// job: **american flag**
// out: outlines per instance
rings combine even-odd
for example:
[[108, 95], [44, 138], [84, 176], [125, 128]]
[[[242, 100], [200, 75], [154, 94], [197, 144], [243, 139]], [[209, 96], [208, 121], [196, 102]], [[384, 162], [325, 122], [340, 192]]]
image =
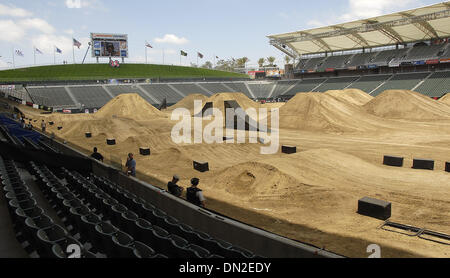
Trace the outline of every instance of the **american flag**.
[[147, 41], [145, 45], [145, 46], [149, 48], [153, 48]]
[[82, 44], [80, 42], [73, 38], [73, 45], [77, 47], [78, 47], [79, 50]]
[[55, 45], [55, 50], [56, 52], [61, 54], [62, 52], [62, 50], [61, 50], [57, 47]]
[[35, 52], [38, 54], [42, 54], [44, 53], [39, 50], [40, 49], [35, 48]]
[[20, 50], [15, 50], [15, 54], [18, 56], [24, 57], [24, 55], [22, 51]]
[[204, 55], [199, 52], [198, 53], [198, 57], [202, 59], [203, 59]]

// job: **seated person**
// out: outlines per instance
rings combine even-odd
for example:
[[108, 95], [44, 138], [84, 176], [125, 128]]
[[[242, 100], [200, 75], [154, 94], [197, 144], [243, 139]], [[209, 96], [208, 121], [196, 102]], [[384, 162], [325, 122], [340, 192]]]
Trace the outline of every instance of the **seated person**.
[[99, 152], [98, 154], [98, 150], [97, 147], [94, 147], [94, 153], [90, 156], [95, 159], [103, 162], [103, 158], [104, 159], [102, 155]]
[[174, 175], [172, 181], [168, 182], [168, 185], [167, 185], [169, 193], [170, 193], [175, 196], [180, 197], [184, 189], [176, 184], [181, 179], [177, 176], [179, 175]]

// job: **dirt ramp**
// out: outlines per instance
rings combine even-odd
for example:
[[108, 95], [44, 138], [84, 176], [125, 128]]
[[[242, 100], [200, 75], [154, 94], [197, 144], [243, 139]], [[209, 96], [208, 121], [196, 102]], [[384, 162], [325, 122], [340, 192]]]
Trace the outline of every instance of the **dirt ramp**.
[[394, 119], [421, 120], [446, 119], [450, 119], [450, 109], [445, 103], [436, 101], [419, 93], [406, 90], [387, 90], [382, 93], [369, 102], [364, 106], [365, 110], [369, 113], [380, 117]]
[[342, 90], [330, 90], [324, 93], [326, 94], [334, 97], [341, 100], [347, 101], [350, 103], [357, 105], [364, 105], [373, 99], [374, 98], [362, 90], [356, 89], [346, 89]]
[[136, 120], [148, 120], [153, 119], [159, 117], [165, 117], [164, 113], [163, 113], [150, 104], [139, 95], [137, 94], [123, 94], [116, 97], [110, 101], [94, 115], [98, 118], [108, 118], [113, 117], [130, 118]]
[[213, 103], [215, 108], [223, 109], [224, 103], [226, 101], [235, 101], [239, 104], [242, 109], [246, 110], [250, 108], [254, 108], [257, 109], [261, 106], [260, 105], [259, 103], [255, 102], [242, 93], [220, 93], [216, 94], [212, 95], [214, 96], [209, 97], [207, 101]]
[[450, 93], [448, 93], [445, 95], [440, 99], [439, 100], [440, 102], [450, 105]]
[[230, 194], [238, 196], [245, 199], [258, 198], [266, 196], [279, 196], [288, 195], [289, 189], [292, 187], [301, 190], [301, 184], [293, 177], [281, 171], [277, 168], [269, 164], [256, 162], [247, 162], [227, 168], [215, 174], [211, 181], [208, 182], [215, 185], [213, 186], [217, 189], [221, 189]]
[[331, 133], [354, 132], [374, 131], [382, 128], [386, 128], [387, 126], [383, 119], [367, 114], [365, 110], [359, 106], [335, 97], [329, 94], [317, 93], [299, 93], [280, 109], [280, 127], [283, 128], [316, 131]]
[[198, 100], [202, 101], [202, 108], [208, 97], [202, 94], [191, 94], [184, 98], [176, 104], [168, 108], [167, 111], [172, 111], [178, 108], [184, 108], [190, 110], [192, 115], [194, 108], [194, 101]]

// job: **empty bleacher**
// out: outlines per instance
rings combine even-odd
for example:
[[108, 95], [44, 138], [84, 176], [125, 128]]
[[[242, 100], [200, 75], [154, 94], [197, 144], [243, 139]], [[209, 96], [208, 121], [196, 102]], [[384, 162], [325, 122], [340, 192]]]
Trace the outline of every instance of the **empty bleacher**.
[[275, 85], [275, 83], [259, 82], [257, 83], [249, 83], [248, 85], [254, 96], [259, 99], [268, 98]]
[[187, 95], [192, 94], [202, 94], [208, 96], [212, 95], [210, 94], [212, 93], [208, 93], [204, 90], [195, 84], [191, 84], [187, 83], [188, 84], [172, 84], [170, 85]]
[[324, 71], [329, 68], [338, 69], [347, 67], [347, 65], [352, 56], [353, 55], [341, 55], [337, 56], [332, 56], [328, 57], [322, 65], [318, 67], [317, 68], [318, 71]]
[[254, 98], [253, 97], [247, 88], [247, 86], [242, 82], [230, 82], [228, 83], [223, 83], [227, 86], [233, 89], [234, 92], [239, 92], [244, 94], [250, 98]]
[[363, 76], [358, 80], [351, 84], [349, 88], [359, 89], [367, 93], [369, 93], [376, 89], [379, 86], [386, 80], [392, 76], [390, 75], [370, 75], [368, 76]]
[[370, 63], [372, 64], [376, 64], [381, 66], [386, 65], [392, 60], [394, 59], [398, 59], [404, 56], [408, 49], [401, 49], [397, 50], [396, 49], [392, 50], [388, 50], [379, 52], [378, 53]]
[[106, 87], [111, 93], [114, 97], [115, 97], [121, 94], [132, 93], [139, 93], [140, 90], [134, 85], [107, 85]]
[[407, 55], [404, 60], [417, 60], [424, 59], [422, 60], [430, 59], [434, 59], [438, 58], [438, 52], [442, 49], [442, 45], [435, 45], [431, 46], [418, 46], [414, 47], [408, 51]]
[[377, 89], [370, 95], [375, 96], [376, 96], [386, 90], [397, 90], [395, 89], [409, 90], [413, 89], [421, 81], [429, 75], [429, 73], [411, 73], [407, 74], [398, 74], [389, 80], [384, 84]]
[[[230, 89], [225, 86], [221, 83], [199, 83], [199, 85], [208, 91], [212, 94], [227, 92], [230, 92], [230, 90]], [[234, 90], [231, 92], [235, 92]]]
[[359, 78], [357, 77], [342, 77], [340, 78], [331, 78], [318, 87], [315, 91], [320, 92], [325, 92], [329, 90], [341, 90], [345, 88]]
[[301, 81], [299, 80], [291, 80], [289, 81], [280, 81], [278, 82], [274, 92], [273, 93], [272, 97], [276, 97], [281, 95], [287, 91], [293, 86], [299, 82]]
[[72, 106], [76, 106], [76, 105], [65, 89], [64, 87], [31, 87], [27, 89], [34, 101], [40, 104], [51, 107]]
[[428, 96], [433, 97], [441, 97], [446, 94], [450, 92], [450, 71], [446, 71], [444, 72], [436, 72], [434, 73], [427, 79], [417, 88], [414, 90]]
[[350, 62], [347, 65], [347, 67], [355, 67], [367, 65], [371, 63], [377, 53], [359, 53], [361, 54], [356, 54], [352, 57]]
[[311, 92], [325, 81], [326, 81], [326, 78], [322, 78], [320, 79], [305, 79], [300, 82], [297, 84], [291, 89], [283, 94], [283, 95], [287, 96], [294, 95], [297, 93], [302, 92]]
[[174, 104], [181, 100], [183, 97], [178, 94], [177, 92], [172, 89], [166, 84], [151, 84], [147, 85], [141, 85], [141, 87], [147, 91], [152, 97], [158, 100], [158, 104], [163, 102], [164, 99], [166, 99], [168, 105]]
[[99, 108], [103, 107], [106, 103], [112, 99], [110, 95], [104, 90], [102, 86], [84, 86], [82, 87], [70, 87], [70, 90], [76, 100], [80, 103], [86, 108]]

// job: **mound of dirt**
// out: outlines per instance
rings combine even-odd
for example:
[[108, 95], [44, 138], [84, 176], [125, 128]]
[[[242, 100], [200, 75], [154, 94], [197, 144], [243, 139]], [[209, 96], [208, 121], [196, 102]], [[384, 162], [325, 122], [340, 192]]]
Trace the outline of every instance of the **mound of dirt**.
[[224, 101], [235, 101], [240, 105], [242, 109], [247, 110], [245, 109], [253, 108], [257, 109], [261, 106], [260, 105], [259, 103], [255, 102], [242, 93], [219, 93], [213, 95], [207, 99], [207, 102], [211, 102], [213, 103], [215, 108], [218, 108], [222, 110], [224, 106]]
[[450, 105], [450, 93], [448, 93], [445, 95], [440, 99], [439, 100], [439, 101], [447, 104]]
[[136, 120], [148, 120], [159, 117], [165, 117], [163, 113], [150, 104], [140, 96], [134, 93], [132, 94], [123, 94], [116, 97], [110, 101], [98, 111], [95, 115], [95, 117], [100, 118], [108, 118], [113, 117], [130, 118]]
[[346, 89], [342, 90], [330, 90], [325, 93], [339, 99], [347, 101], [353, 104], [360, 105], [364, 105], [373, 99], [373, 97], [361, 90], [357, 89]]
[[278, 196], [287, 195], [290, 187], [297, 188], [301, 185], [296, 179], [273, 166], [265, 163], [255, 162], [247, 162], [227, 168], [215, 174], [213, 178], [209, 183], [214, 185], [215, 189], [221, 189], [230, 194], [238, 196], [247, 199], [256, 198], [269, 195], [276, 195]]
[[446, 119], [450, 118], [450, 110], [449, 106], [442, 102], [438, 102], [417, 92], [405, 90], [387, 90], [382, 93], [366, 104], [364, 107], [368, 113], [385, 118], [396, 119], [419, 120]]
[[332, 133], [374, 131], [381, 128], [388, 128], [383, 119], [367, 114], [365, 110], [359, 106], [335, 97], [329, 94], [317, 93], [300, 93], [280, 108], [280, 128], [296, 129]]
[[174, 110], [178, 108], [184, 108], [190, 110], [192, 115], [194, 108], [194, 101], [197, 100], [201, 100], [202, 102], [202, 106], [208, 98], [208, 97], [202, 94], [191, 94], [184, 98], [176, 104], [172, 106], [171, 106], [166, 110], [170, 111]]

